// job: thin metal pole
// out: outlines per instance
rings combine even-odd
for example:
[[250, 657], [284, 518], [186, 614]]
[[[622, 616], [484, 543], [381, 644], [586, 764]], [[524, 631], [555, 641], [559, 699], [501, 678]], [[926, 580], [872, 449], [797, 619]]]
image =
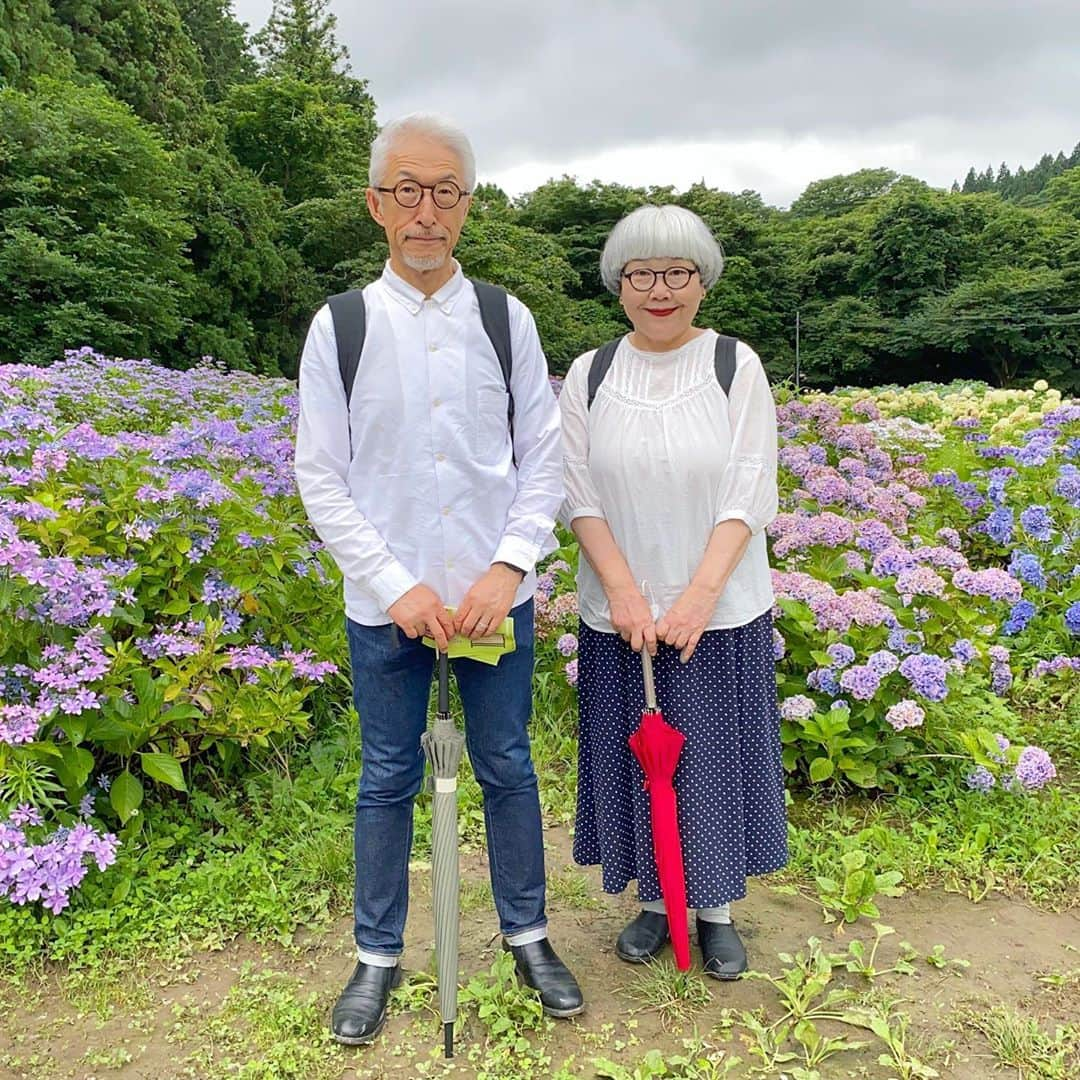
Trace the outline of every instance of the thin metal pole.
[[652, 659], [646, 647], [642, 645], [641, 656], [643, 671], [644, 691], [646, 708], [656, 712], [657, 704], [652, 664]]
[[800, 390], [800, 313], [797, 308], [796, 315], [795, 342], [795, 383], [796, 391]]

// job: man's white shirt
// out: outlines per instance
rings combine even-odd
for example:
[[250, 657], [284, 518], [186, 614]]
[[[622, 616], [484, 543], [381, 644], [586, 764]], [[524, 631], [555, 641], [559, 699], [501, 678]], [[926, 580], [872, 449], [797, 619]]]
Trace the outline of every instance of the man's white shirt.
[[475, 291], [458, 266], [449, 282], [428, 299], [386, 266], [381, 277], [364, 288], [366, 339], [348, 406], [339, 369], [333, 319], [328, 305], [314, 316], [301, 356], [295, 470], [301, 498], [313, 526], [343, 572], [346, 615], [355, 622], [372, 626], [389, 622], [388, 608], [418, 582], [427, 585], [453, 607], [494, 562], [505, 561], [526, 571], [513, 603], [529, 600], [535, 589], [535, 562], [556, 547], [551, 529], [563, 495], [559, 413], [533, 318], [524, 304], [509, 296], [514, 412], [514, 447], [510, 439], [505, 382], [495, 351], [483, 328]]

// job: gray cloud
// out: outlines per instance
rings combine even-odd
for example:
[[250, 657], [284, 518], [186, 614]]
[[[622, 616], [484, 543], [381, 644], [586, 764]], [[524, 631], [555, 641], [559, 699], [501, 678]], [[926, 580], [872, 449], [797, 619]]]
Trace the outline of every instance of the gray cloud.
[[[822, 142], [822, 176], [846, 168], [853, 147], [868, 146], [866, 165], [888, 164], [944, 184], [973, 163], [1029, 163], [1047, 150], [1070, 149], [1080, 136], [1080, 6], [1073, 0], [987, 0], [786, 2], [782, 0], [683, 0], [677, 3], [550, 0], [545, 3], [478, 0], [449, 4], [426, 0], [351, 5], [334, 2], [340, 40], [349, 47], [353, 72], [368, 79], [382, 120], [415, 109], [437, 109], [458, 120], [474, 139], [483, 175], [494, 175], [534, 161], [556, 172], [606, 151], [629, 147], [647, 157], [651, 144], [708, 143], [745, 147], [751, 140], [785, 146], [807, 138]], [[761, 191], [769, 201], [787, 201], [810, 177], [789, 177], [748, 157], [735, 167], [740, 186], [766, 185]], [[270, 0], [237, 0], [237, 16], [259, 26], [269, 12]], [[901, 143], [910, 148], [903, 162], [879, 161], [878, 148]], [[845, 146], [844, 164], [829, 170], [829, 145]]]

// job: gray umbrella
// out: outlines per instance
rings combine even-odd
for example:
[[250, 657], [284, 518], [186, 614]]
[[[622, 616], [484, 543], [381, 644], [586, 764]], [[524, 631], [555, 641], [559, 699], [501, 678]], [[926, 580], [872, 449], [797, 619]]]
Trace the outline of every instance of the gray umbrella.
[[446, 652], [438, 652], [438, 710], [433, 726], [422, 735], [421, 742], [426, 756], [431, 765], [434, 791], [432, 817], [433, 907], [440, 1011], [444, 1030], [444, 1051], [447, 1058], [453, 1057], [453, 1031], [457, 1010], [457, 979], [459, 952], [459, 854], [457, 828], [457, 774], [465, 743], [465, 736], [456, 729], [449, 712], [448, 659]]

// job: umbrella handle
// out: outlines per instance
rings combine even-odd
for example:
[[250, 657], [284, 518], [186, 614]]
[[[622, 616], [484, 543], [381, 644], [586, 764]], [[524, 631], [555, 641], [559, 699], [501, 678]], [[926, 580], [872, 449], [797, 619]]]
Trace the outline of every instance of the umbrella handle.
[[652, 711], [657, 711], [657, 703], [651, 657], [644, 643], [641, 652], [641, 658], [643, 673], [645, 700], [646, 708]]
[[438, 713], [445, 715], [449, 713], [449, 688], [448, 665], [448, 655], [446, 651], [438, 651]]

